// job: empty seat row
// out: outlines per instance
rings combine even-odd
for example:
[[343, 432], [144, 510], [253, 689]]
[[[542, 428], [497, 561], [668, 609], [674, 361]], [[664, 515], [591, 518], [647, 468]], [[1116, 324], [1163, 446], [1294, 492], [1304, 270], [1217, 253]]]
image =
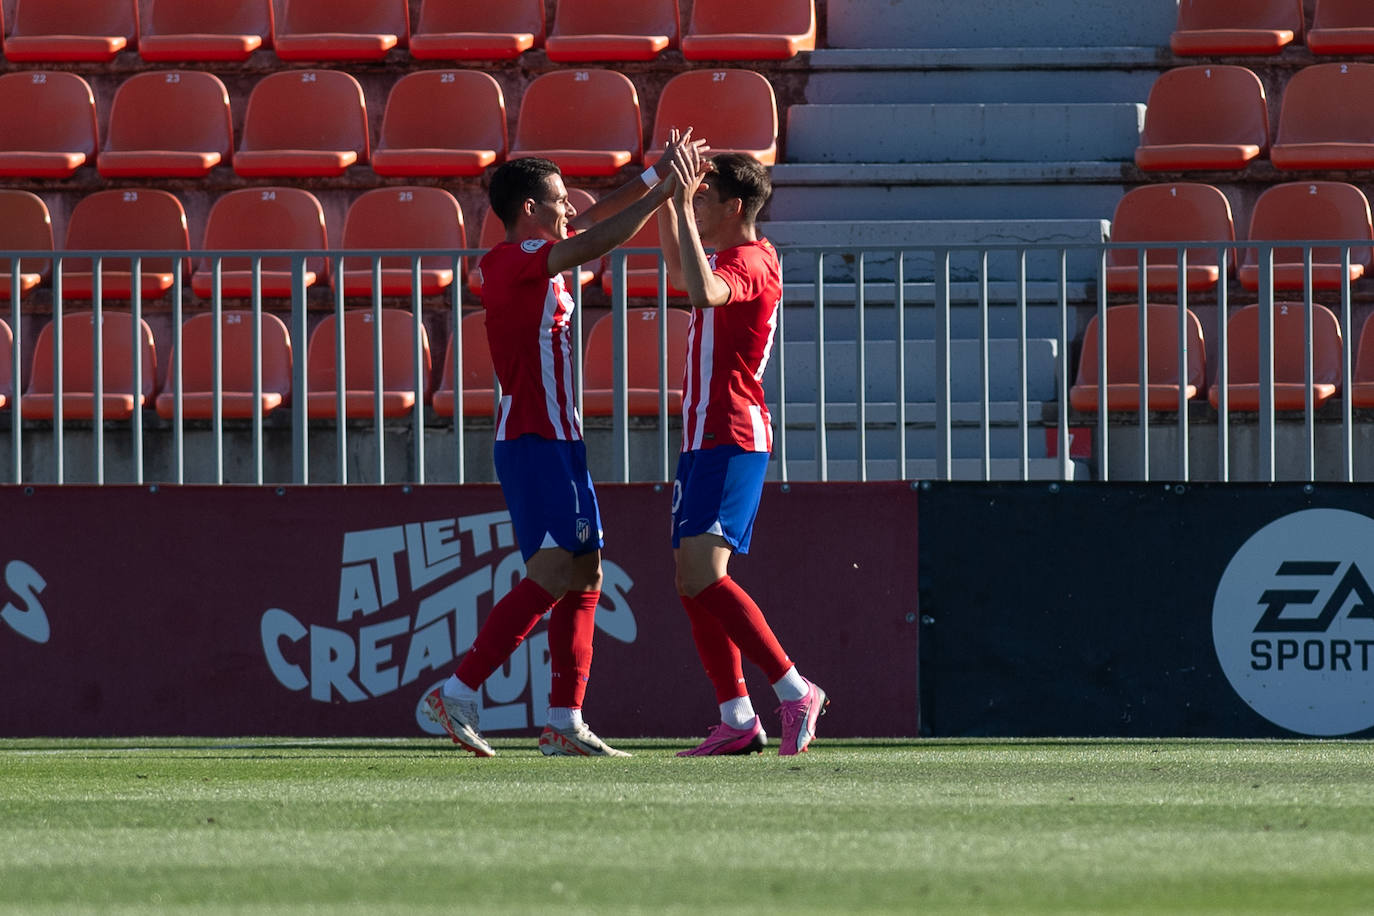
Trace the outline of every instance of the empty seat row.
[[[201, 251], [282, 251], [259, 259], [259, 294], [269, 298], [291, 296], [290, 251], [328, 249], [324, 210], [317, 196], [302, 188], [247, 188], [226, 193], [211, 206]], [[340, 244], [347, 250], [457, 250], [467, 248], [466, 222], [459, 202], [447, 191], [438, 187], [401, 186], [372, 189], [353, 200], [346, 213]], [[189, 233], [184, 208], [176, 195], [157, 189], [115, 189], [91, 193], [76, 204], [67, 223], [63, 251], [190, 251]], [[26, 191], [0, 188], [0, 252], [47, 252], [55, 249], [51, 216], [41, 197]], [[305, 285], [341, 281], [345, 297], [372, 297], [375, 279], [369, 263], [344, 257], [342, 278], [332, 277], [329, 258], [312, 257], [306, 260]], [[0, 260], [0, 302], [36, 288], [52, 271], [48, 259], [24, 258], [15, 266]], [[66, 257], [61, 266], [61, 293], [64, 299], [92, 299], [95, 295], [95, 276], [89, 259]], [[254, 287], [252, 264], [248, 258], [221, 257], [217, 286], [226, 297], [251, 297]], [[456, 280], [453, 257], [430, 254], [419, 259], [420, 295], [442, 294]], [[148, 257], [140, 263], [140, 295], [149, 300], [164, 296], [175, 284], [173, 259]], [[412, 260], [399, 255], [379, 259], [382, 296], [410, 296], [414, 292]], [[654, 255], [629, 255], [626, 289], [632, 298], [657, 295], [659, 259]], [[100, 297], [128, 300], [134, 287], [130, 260], [108, 257], [102, 260]], [[193, 292], [208, 298], [216, 288], [215, 263], [204, 257], [189, 275]], [[477, 247], [486, 250], [504, 239], [504, 227], [490, 210], [486, 210]], [[651, 220], [624, 248], [658, 248], [657, 221]], [[601, 278], [606, 295], [612, 295], [613, 272], [602, 273], [600, 262], [580, 271], [579, 286]], [[569, 198], [580, 212], [596, 201], [586, 190], [573, 188]], [[474, 267], [467, 278], [471, 293], [481, 296], [480, 279]], [[670, 287], [669, 295], [686, 295]]]
[[[291, 400], [293, 346], [285, 323], [270, 312], [260, 313], [260, 376], [254, 370], [253, 312], [228, 309], [221, 314], [217, 332], [214, 313], [195, 314], [181, 328], [181, 351], [167, 360], [161, 387], [152, 331], [144, 321], [139, 330], [140, 395], [134, 396], [133, 316], [125, 311], [101, 311], [102, 413], [105, 419], [128, 419], [136, 408], [152, 405], [162, 418], [175, 418], [178, 386], [184, 419], [212, 418], [215, 400], [213, 370], [217, 334], [220, 355], [220, 408], [224, 417], [246, 419], [269, 414]], [[416, 323], [412, 311], [390, 308], [381, 310], [382, 377], [379, 386], [373, 360], [377, 320], [370, 309], [343, 313], [343, 387], [336, 357], [339, 322], [334, 314], [325, 317], [310, 334], [306, 354], [308, 416], [336, 418], [341, 395], [346, 419], [372, 417], [379, 387], [384, 417], [406, 416], [427, 394], [432, 361], [427, 333], [420, 324], [420, 384], [416, 383], [415, 345]], [[461, 319], [463, 386], [454, 388], [452, 338], [431, 404], [440, 416], [452, 416], [457, 395], [461, 393], [464, 416], [492, 416], [495, 402], [494, 373], [486, 338], [484, 312], [473, 311]], [[658, 308], [627, 311], [627, 398], [631, 415], [658, 415], [660, 394], [659, 337], [663, 326]], [[82, 311], [62, 315], [62, 415], [68, 419], [91, 419], [94, 414], [94, 312]], [[584, 409], [589, 416], [612, 414], [614, 321], [606, 314], [590, 328], [584, 352]], [[19, 405], [23, 417], [53, 419], [56, 407], [54, 324], [42, 328], [35, 344], [29, 383]], [[680, 411], [689, 315], [683, 310], [666, 310], [668, 349], [666, 397], [669, 413]], [[12, 398], [13, 336], [10, 327], [0, 319], [0, 410]]]
[[[244, 177], [337, 177], [356, 164], [368, 164], [382, 176], [473, 176], [508, 157], [547, 155], [571, 176], [613, 175], [624, 166], [642, 163], [645, 154], [638, 92], [629, 78], [611, 70], [553, 71], [530, 82], [521, 99], [515, 141], [508, 150], [506, 104], [501, 88], [490, 75], [476, 70], [419, 71], [400, 78], [389, 91], [375, 152], [370, 149], [368, 114], [362, 87], [352, 75], [334, 70], [281, 71], [262, 78], [250, 93], [236, 150], [228, 90], [214, 74], [197, 71], [158, 71], [135, 75], [120, 85], [112, 101], [105, 145], [100, 148], [94, 94], [81, 75], [58, 71], [21, 71], [0, 77], [0, 178], [66, 178], [90, 163], [105, 177], [202, 177], [223, 163]], [[660, 155], [672, 127], [692, 126], [718, 150], [748, 151], [770, 165], [776, 157], [778, 114], [772, 84], [755, 70], [731, 69], [685, 71], [665, 83], [656, 110], [648, 153]]]
[[[1223, 193], [1214, 186], [1195, 183], [1145, 185], [1128, 191], [1117, 205], [1111, 225], [1112, 243], [1176, 243], [1187, 252], [1185, 288], [1206, 291], [1235, 270], [1234, 249], [1229, 249], [1224, 263], [1218, 258], [1222, 245], [1237, 240], [1230, 205]], [[1254, 241], [1374, 241], [1374, 230], [1369, 202], [1359, 187], [1343, 182], [1318, 181], [1285, 183], [1268, 187], [1257, 199], [1250, 216], [1247, 238]], [[1315, 290], [1340, 290], [1344, 279], [1352, 283], [1364, 276], [1374, 262], [1374, 251], [1367, 245], [1312, 247], [1311, 282]], [[1112, 292], [1138, 291], [1140, 275], [1138, 249], [1113, 247], [1108, 254], [1107, 287]], [[1145, 280], [1148, 291], [1177, 290], [1179, 257], [1173, 247], [1147, 250]], [[1302, 290], [1307, 282], [1303, 248], [1275, 247], [1273, 271], [1275, 290]], [[1256, 291], [1261, 283], [1259, 249], [1248, 248], [1236, 273], [1243, 288]], [[1344, 265], [1343, 253], [1348, 250], [1349, 266]]]
[[134, 48], [149, 62], [243, 61], [260, 48], [271, 48], [282, 61], [382, 61], [395, 48], [422, 60], [503, 60], [541, 46], [554, 62], [652, 60], [666, 49], [679, 47], [688, 60], [786, 59], [815, 46], [816, 26], [814, 0], [695, 0], [686, 33], [679, 39], [678, 0], [558, 0], [553, 28], [546, 38], [544, 0], [423, 0], [415, 33], [409, 27], [409, 0], [283, 0], [281, 21], [275, 21], [271, 0], [150, 0], [148, 17], [140, 23], [137, 0], [16, 0], [12, 28], [3, 44], [4, 55], [13, 62], [103, 62]]
[[[1180, 383], [1185, 400], [1193, 400], [1204, 388], [1206, 373], [1202, 328], [1197, 316], [1187, 309], [1183, 317], [1187, 366], [1181, 380], [1179, 368], [1179, 306], [1150, 304], [1143, 316], [1136, 305], [1113, 306], [1106, 310], [1106, 405], [1109, 410], [1138, 411], [1141, 404], [1140, 338], [1142, 322], [1146, 337], [1145, 409], [1171, 411], [1179, 408]], [[1336, 316], [1325, 306], [1314, 302], [1311, 317], [1311, 378], [1307, 372], [1307, 312], [1303, 302], [1276, 302], [1273, 311], [1273, 402], [1276, 410], [1304, 410], [1310, 388], [1314, 410], [1339, 393], [1342, 377], [1342, 332]], [[1248, 305], [1232, 313], [1227, 321], [1227, 409], [1257, 411], [1264, 391], [1260, 388], [1260, 305]], [[1099, 408], [1099, 319], [1095, 314], [1085, 330], [1076, 380], [1070, 392], [1070, 405], [1077, 410], [1091, 413]], [[1374, 407], [1374, 316], [1364, 322], [1356, 354], [1350, 396], [1354, 407]], [[1220, 406], [1220, 382], [1212, 384], [1207, 398], [1213, 407]]]
[[1181, 0], [1178, 6], [1177, 26], [1170, 39], [1170, 48], [1178, 55], [1274, 55], [1291, 45], [1304, 43], [1314, 54], [1365, 54], [1374, 52], [1374, 6], [1364, 0], [1316, 0], [1311, 28], [1306, 28], [1302, 0]]
[[1277, 129], [1271, 147], [1267, 96], [1256, 73], [1235, 65], [1206, 65], [1177, 68], [1164, 72], [1153, 85], [1148, 98], [1145, 121], [1134, 161], [1145, 170], [1237, 170], [1267, 155], [1276, 168], [1289, 170], [1362, 169], [1374, 168], [1374, 112], [1350, 100], [1367, 98], [1374, 89], [1374, 63], [1347, 62], [1312, 65], [1297, 71], [1285, 85]]

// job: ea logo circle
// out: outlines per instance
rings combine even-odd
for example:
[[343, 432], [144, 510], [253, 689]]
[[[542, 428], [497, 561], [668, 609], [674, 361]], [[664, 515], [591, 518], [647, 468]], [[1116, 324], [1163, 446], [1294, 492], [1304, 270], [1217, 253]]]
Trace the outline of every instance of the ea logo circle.
[[1273, 723], [1301, 735], [1340, 736], [1374, 727], [1374, 587], [1374, 519], [1346, 510], [1312, 509], [1293, 513], [1270, 523], [1251, 536], [1230, 561], [1217, 588], [1213, 610], [1213, 638], [1218, 660], [1233, 689], [1252, 709]]

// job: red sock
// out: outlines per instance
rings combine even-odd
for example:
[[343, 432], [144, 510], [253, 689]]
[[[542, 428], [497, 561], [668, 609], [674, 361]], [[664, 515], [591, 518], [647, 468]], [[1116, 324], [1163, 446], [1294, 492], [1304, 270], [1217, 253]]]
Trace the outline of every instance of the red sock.
[[455, 673], [463, 683], [475, 690], [500, 666], [507, 660], [554, 602], [554, 598], [532, 579], [525, 578], [493, 607], [470, 649], [460, 663]]
[[595, 629], [595, 614], [600, 595], [598, 591], [570, 591], [554, 606], [549, 628], [549, 648], [552, 680], [549, 701], [549, 706], [581, 709], [587, 685], [593, 653], [593, 637]]
[[697, 652], [707, 675], [713, 685], [718, 703], [723, 703], [747, 695], [742, 669], [740, 650], [730, 639], [720, 621], [691, 597], [679, 595], [681, 602], [688, 615]]
[[716, 618], [741, 653], [762, 670], [770, 683], [776, 682], [792, 667], [792, 663], [775, 637], [761, 611], [748, 594], [727, 575], [694, 596], [695, 602]]

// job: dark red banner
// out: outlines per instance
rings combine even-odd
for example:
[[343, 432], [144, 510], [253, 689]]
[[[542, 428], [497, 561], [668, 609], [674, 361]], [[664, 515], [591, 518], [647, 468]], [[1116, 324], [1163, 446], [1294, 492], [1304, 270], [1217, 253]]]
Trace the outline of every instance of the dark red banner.
[[[409, 736], [436, 731], [418, 711], [420, 697], [450, 674], [491, 606], [517, 582], [523, 569], [497, 486], [433, 487], [0, 487], [0, 736], [260, 735]], [[907, 483], [768, 485], [755, 531], [752, 554], [733, 559], [731, 573], [755, 597], [802, 673], [823, 685], [834, 698], [821, 737], [917, 735], [916, 494]], [[598, 486], [606, 534], [605, 579], [585, 717], [603, 735], [693, 737], [718, 720], [713, 694], [696, 658], [686, 618], [674, 592], [667, 487], [645, 484]], [[483, 732], [526, 735], [543, 723], [549, 684], [546, 631], [543, 623], [484, 688]], [[775, 699], [756, 669], [746, 666], [752, 694], [770, 732], [776, 735]]]

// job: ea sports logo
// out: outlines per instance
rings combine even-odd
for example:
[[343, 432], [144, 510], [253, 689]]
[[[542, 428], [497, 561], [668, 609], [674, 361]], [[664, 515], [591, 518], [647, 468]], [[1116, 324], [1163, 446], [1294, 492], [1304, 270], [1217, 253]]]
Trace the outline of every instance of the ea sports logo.
[[1213, 639], [1220, 665], [1237, 694], [1258, 713], [1279, 726], [1301, 734], [1329, 736], [1350, 734], [1374, 727], [1374, 519], [1346, 510], [1310, 509], [1287, 515], [1258, 530], [1235, 554], [1218, 584], [1213, 609]]

